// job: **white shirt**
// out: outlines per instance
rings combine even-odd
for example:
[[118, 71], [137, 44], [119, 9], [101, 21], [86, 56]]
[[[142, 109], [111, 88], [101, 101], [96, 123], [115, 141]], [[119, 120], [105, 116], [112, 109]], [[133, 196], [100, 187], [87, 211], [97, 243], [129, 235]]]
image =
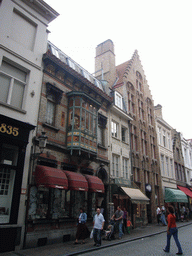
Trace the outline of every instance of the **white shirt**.
[[103, 222], [105, 222], [105, 220], [102, 214], [100, 212], [99, 216], [97, 213], [94, 217], [94, 228], [99, 229], [101, 229], [103, 225]]

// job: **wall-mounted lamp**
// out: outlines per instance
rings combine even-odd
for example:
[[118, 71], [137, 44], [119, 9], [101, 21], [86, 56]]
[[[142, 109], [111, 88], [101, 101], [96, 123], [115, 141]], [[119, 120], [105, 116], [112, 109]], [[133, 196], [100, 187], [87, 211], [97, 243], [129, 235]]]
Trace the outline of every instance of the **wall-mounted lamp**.
[[39, 142], [38, 144], [39, 150], [40, 148], [40, 153], [36, 153], [32, 154], [32, 158], [35, 159], [39, 157], [39, 155], [43, 153], [43, 151], [46, 147], [48, 137], [44, 134], [46, 134], [45, 132], [41, 132], [43, 133], [37, 138]]

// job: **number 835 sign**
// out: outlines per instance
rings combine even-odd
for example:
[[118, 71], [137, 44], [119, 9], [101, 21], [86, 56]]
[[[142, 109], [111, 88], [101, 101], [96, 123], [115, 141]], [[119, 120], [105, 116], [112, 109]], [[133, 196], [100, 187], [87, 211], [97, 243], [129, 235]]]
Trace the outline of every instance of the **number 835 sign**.
[[12, 125], [8, 125], [4, 123], [1, 123], [0, 126], [0, 133], [2, 133], [15, 136], [16, 138], [19, 134], [19, 128], [11, 126]]

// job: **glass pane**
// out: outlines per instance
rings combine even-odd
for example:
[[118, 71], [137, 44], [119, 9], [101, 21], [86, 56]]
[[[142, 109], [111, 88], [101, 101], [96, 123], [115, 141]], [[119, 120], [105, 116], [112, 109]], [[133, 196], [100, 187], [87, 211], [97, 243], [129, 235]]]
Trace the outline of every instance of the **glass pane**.
[[9, 74], [13, 77], [18, 79], [24, 82], [26, 81], [26, 79], [27, 73], [16, 67], [15, 67], [4, 61], [2, 63], [1, 70], [2, 70], [8, 74]]
[[89, 129], [89, 114], [90, 113], [86, 112], [86, 129]]
[[82, 109], [82, 116], [81, 125], [81, 129], [84, 130], [85, 128], [85, 111], [86, 110]]
[[75, 99], [75, 106], [80, 106], [80, 98], [79, 97]]
[[7, 100], [9, 89], [10, 81], [11, 79], [7, 76], [3, 74], [0, 74], [0, 89], [1, 91], [0, 96], [0, 100], [4, 102], [7, 102]]
[[74, 121], [74, 129], [79, 129], [80, 123], [80, 108], [75, 108]]
[[47, 105], [46, 118], [46, 122], [51, 125], [55, 124], [54, 123], [54, 118], [55, 108], [55, 104], [53, 102], [47, 101]]
[[90, 125], [89, 123], [89, 129], [92, 134], [93, 130], [93, 116], [90, 112], [89, 117], [89, 121]]
[[73, 99], [70, 99], [69, 103], [69, 107], [72, 107], [73, 105]]
[[11, 101], [11, 105], [12, 105], [18, 108], [22, 108], [22, 107], [24, 92], [25, 85], [21, 83], [20, 82], [15, 80], [14, 83], [12, 94]]
[[9, 223], [9, 220], [11, 209], [12, 198], [14, 181], [15, 177], [15, 171], [8, 168], [0, 168], [0, 223]]

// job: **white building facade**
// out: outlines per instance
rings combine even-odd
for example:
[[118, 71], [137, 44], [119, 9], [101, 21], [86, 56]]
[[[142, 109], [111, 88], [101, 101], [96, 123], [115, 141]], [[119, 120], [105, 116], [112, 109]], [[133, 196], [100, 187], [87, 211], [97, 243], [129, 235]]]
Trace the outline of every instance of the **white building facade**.
[[160, 161], [160, 165], [162, 180], [162, 186], [164, 195], [165, 197], [165, 188], [170, 188], [175, 189], [177, 188], [174, 167], [174, 160], [172, 144], [171, 133], [172, 127], [163, 119], [162, 114], [162, 106], [158, 104], [155, 108], [156, 127], [158, 139], [159, 157]]
[[42, 0], [29, 1], [25, 0], [4, 0], [0, 2], [0, 66], [0, 86], [1, 90], [0, 99], [0, 138], [1, 142], [0, 151], [1, 158], [0, 163], [0, 231], [3, 235], [0, 244], [0, 252], [10, 251], [19, 249], [23, 247], [23, 243], [25, 227], [25, 216], [27, 201], [27, 193], [28, 175], [30, 163], [30, 156], [31, 144], [37, 122], [42, 79], [42, 55], [46, 52], [48, 31], [47, 27], [49, 23], [59, 15]]
[[182, 151], [184, 159], [185, 172], [186, 180], [187, 185], [191, 186], [192, 184], [192, 145], [191, 140], [188, 140], [184, 138], [183, 134], [180, 134], [181, 138]]

